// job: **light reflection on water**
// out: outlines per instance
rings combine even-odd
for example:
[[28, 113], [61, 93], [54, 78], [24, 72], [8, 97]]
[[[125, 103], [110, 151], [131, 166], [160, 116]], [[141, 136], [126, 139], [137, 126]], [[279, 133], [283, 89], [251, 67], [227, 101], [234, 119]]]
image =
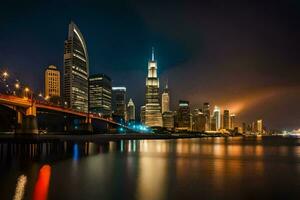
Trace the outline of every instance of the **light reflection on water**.
[[[250, 199], [265, 198], [269, 199], [275, 195], [281, 197], [287, 194], [294, 198], [300, 196], [298, 191], [300, 179], [300, 140], [288, 140], [280, 138], [253, 139], [233, 138], [204, 138], [202, 139], [158, 140], [135, 140], [112, 142], [105, 142], [100, 144], [90, 143], [73, 143], [67, 142], [31, 144], [0, 144], [0, 174], [2, 178], [0, 182], [0, 195], [4, 194], [3, 199], [9, 199], [22, 188], [25, 192], [24, 199], [65, 199], [162, 199], [193, 199], [200, 196], [204, 199]], [[15, 181], [23, 173], [27, 181], [16, 185]]]
[[17, 186], [16, 184], [15, 194], [13, 198], [13, 200], [22, 200], [24, 195], [26, 183], [27, 183], [27, 177], [25, 175], [21, 175], [17, 180]]

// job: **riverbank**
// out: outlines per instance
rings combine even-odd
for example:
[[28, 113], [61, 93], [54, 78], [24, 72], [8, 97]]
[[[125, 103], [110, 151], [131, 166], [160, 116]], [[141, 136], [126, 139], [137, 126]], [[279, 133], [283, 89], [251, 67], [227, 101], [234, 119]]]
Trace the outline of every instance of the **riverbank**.
[[70, 134], [42, 134], [38, 135], [32, 134], [0, 134], [0, 142], [18, 142], [22, 143], [33, 142], [61, 142], [65, 141], [82, 142], [98, 142], [109, 141], [130, 140], [153, 139], [171, 139], [192, 138], [196, 138], [207, 137], [206, 135], [200, 134], [144, 134], [129, 133], [125, 134]]

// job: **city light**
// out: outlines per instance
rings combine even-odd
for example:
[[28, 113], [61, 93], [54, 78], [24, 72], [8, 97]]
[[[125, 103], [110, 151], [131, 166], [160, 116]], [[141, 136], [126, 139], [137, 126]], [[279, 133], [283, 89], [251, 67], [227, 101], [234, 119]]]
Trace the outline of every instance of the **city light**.
[[26, 89], [24, 89], [26, 93], [30, 91], [31, 90], [27, 87], [24, 88]]
[[35, 185], [34, 190], [33, 196], [33, 200], [47, 200], [48, 196], [49, 187], [51, 175], [51, 166], [49, 165], [43, 165], [40, 170], [39, 172], [38, 179]]
[[16, 83], [15, 86], [16, 89], [19, 89], [20, 88], [20, 84], [18, 83]]
[[27, 177], [24, 175], [20, 175], [22, 176], [18, 176], [20, 177], [18, 178], [16, 187], [15, 194], [13, 198], [13, 200], [22, 200], [25, 192], [25, 188], [27, 181]]
[[9, 76], [8, 72], [6, 71], [4, 72], [3, 73], [3, 77], [6, 78]]

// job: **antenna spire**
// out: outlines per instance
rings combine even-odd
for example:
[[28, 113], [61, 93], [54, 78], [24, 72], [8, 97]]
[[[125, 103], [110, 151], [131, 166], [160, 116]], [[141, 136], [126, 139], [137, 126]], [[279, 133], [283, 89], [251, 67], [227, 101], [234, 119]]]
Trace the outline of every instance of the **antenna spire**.
[[168, 89], [168, 79], [167, 77], [166, 84], [165, 88]]
[[154, 55], [154, 47], [152, 47], [152, 60], [153, 62], [155, 58]]

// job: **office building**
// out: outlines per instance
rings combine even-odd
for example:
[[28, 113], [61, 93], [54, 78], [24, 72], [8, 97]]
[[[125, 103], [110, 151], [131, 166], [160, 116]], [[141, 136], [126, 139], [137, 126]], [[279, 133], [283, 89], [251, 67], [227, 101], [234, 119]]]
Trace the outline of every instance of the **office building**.
[[260, 119], [258, 120], [257, 121], [257, 133], [262, 134], [263, 132], [263, 121], [264, 120]]
[[112, 107], [111, 106], [112, 93], [111, 80], [109, 77], [103, 74], [94, 74], [96, 75], [91, 75], [89, 79], [89, 88], [90, 102], [89, 109], [90, 107], [90, 112], [99, 114], [102, 116], [107, 117], [111, 116]]
[[61, 90], [60, 79], [60, 72], [55, 65], [50, 65], [45, 71], [45, 96], [46, 98], [55, 97], [60, 97], [61, 95], [60, 88]]
[[163, 127], [167, 129], [168, 130], [173, 130], [174, 128], [174, 113], [171, 111], [166, 111], [162, 114], [163, 120]]
[[127, 120], [130, 121], [135, 121], [135, 105], [132, 99], [130, 97], [130, 99], [127, 106]]
[[205, 131], [206, 117], [204, 113], [203, 113], [201, 109], [194, 109], [193, 113], [192, 114], [192, 130], [196, 132], [203, 132]]
[[230, 117], [229, 110], [224, 110], [223, 115], [223, 129], [229, 129], [230, 127]]
[[221, 111], [219, 107], [217, 106], [215, 106], [213, 112], [213, 123], [215, 123], [215, 130], [217, 131], [221, 129]]
[[210, 125], [211, 120], [210, 105], [208, 102], [205, 102], [203, 105], [203, 109], [202, 109], [206, 119], [205, 128], [206, 131], [210, 131], [211, 129], [211, 123]]
[[126, 116], [126, 87], [112, 87], [112, 107], [113, 115], [118, 117], [124, 120], [125, 120]]
[[140, 120], [142, 124], [145, 124], [145, 106], [141, 106], [140, 109]]
[[235, 123], [236, 119], [236, 115], [234, 114], [230, 114], [230, 127], [228, 127], [232, 130], [234, 130], [236, 126], [236, 121]]
[[184, 100], [180, 100], [177, 114], [177, 121], [178, 125], [177, 129], [180, 130], [190, 130], [191, 125], [190, 112], [189, 102]]
[[165, 111], [166, 112], [170, 111], [170, 99], [169, 94], [168, 85], [167, 83], [164, 90], [163, 91], [162, 96], [161, 100], [162, 98], [162, 115]]
[[84, 39], [82, 34], [76, 25], [72, 21], [69, 25], [68, 37], [64, 44], [64, 58], [63, 81], [63, 90], [64, 94], [63, 98], [66, 106], [75, 110], [83, 112], [88, 112], [88, 85], [89, 69], [89, 65], [87, 47]]

